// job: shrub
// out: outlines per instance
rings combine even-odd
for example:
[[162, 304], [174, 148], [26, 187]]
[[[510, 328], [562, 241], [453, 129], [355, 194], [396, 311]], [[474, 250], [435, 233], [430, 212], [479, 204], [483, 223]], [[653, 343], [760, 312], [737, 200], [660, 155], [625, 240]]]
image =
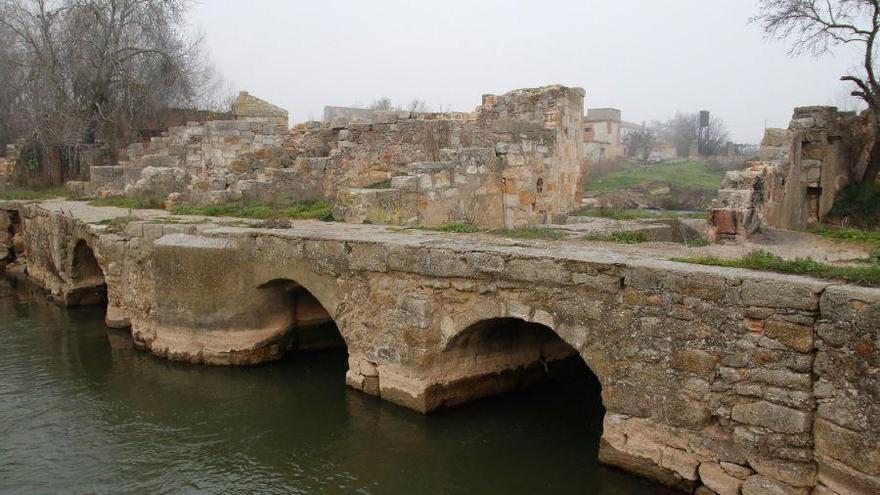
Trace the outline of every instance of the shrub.
[[844, 222], [867, 229], [873, 229], [880, 228], [880, 182], [866, 182], [847, 186], [838, 193], [833, 206], [828, 215], [828, 219]]

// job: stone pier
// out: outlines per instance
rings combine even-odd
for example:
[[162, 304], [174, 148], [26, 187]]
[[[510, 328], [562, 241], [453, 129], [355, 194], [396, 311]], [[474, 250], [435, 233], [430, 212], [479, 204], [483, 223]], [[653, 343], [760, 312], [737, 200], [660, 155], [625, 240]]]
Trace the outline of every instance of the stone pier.
[[599, 378], [606, 412], [600, 460], [688, 492], [728, 494], [880, 494], [880, 291], [792, 276], [685, 264], [630, 255], [607, 248], [564, 242], [517, 242], [479, 235], [465, 236], [365, 226], [301, 221], [286, 229], [262, 229], [258, 223], [232, 219], [174, 218], [166, 215], [91, 208], [81, 203], [53, 202], [17, 206], [27, 248], [27, 272], [62, 301], [76, 302], [84, 287], [106, 287], [109, 323], [128, 325], [138, 345], [163, 358], [216, 365], [254, 364], [280, 358], [287, 350], [332, 344], [331, 320], [349, 352], [349, 386], [418, 411], [429, 412], [529, 384], [564, 360], [579, 356]]

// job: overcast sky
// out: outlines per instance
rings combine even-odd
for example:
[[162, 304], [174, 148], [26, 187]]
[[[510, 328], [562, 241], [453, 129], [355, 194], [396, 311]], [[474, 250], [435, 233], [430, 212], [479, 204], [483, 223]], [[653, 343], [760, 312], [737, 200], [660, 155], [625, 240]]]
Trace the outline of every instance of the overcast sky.
[[192, 23], [204, 36], [214, 62], [234, 89], [243, 89], [291, 111], [291, 123], [321, 118], [324, 105], [366, 105], [384, 95], [401, 104], [420, 97], [436, 108], [472, 111], [483, 93], [502, 93], [513, 89], [559, 83], [586, 88], [586, 107], [620, 107], [626, 120], [638, 123], [671, 117], [677, 111], [709, 110], [726, 120], [736, 141], [759, 142], [765, 124], [786, 127], [795, 106], [836, 104], [847, 93], [838, 78], [856, 65], [857, 53], [841, 51], [820, 58], [787, 56], [787, 44], [765, 41], [758, 26], [747, 24], [756, 7], [753, 0], [313, 0], [200, 0], [193, 10]]

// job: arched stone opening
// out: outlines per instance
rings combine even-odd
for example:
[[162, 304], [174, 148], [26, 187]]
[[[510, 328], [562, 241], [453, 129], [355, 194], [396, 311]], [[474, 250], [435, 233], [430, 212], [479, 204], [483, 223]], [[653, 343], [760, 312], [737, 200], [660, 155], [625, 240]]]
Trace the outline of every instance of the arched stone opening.
[[104, 274], [91, 248], [86, 241], [81, 239], [75, 244], [71, 266], [71, 288], [66, 293], [64, 298], [66, 306], [80, 306], [104, 304], [107, 300], [107, 289]]
[[585, 380], [590, 394], [594, 394], [597, 405], [601, 409], [601, 386], [599, 380], [576, 349], [563, 340], [554, 330], [545, 325], [517, 318], [500, 317], [477, 321], [459, 333], [446, 344], [435, 369], [435, 379], [427, 394], [428, 410], [447, 408], [482, 398], [532, 387], [548, 380], [565, 380], [574, 379]]
[[267, 323], [269, 327], [281, 330], [272, 345], [274, 354], [279, 358], [286, 354], [294, 352], [309, 352], [348, 348], [333, 318], [323, 304], [307, 289], [295, 281], [288, 279], [275, 279], [259, 286], [260, 291], [265, 294], [264, 312], [261, 316]]

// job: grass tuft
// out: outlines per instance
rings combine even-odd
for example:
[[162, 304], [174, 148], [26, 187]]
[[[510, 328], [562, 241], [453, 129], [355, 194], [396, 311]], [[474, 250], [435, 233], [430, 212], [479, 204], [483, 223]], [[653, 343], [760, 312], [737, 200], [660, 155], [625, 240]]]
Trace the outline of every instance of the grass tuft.
[[431, 230], [435, 230], [440, 232], [453, 233], [476, 233], [482, 230], [472, 224], [461, 222], [455, 222], [446, 224]]
[[62, 185], [49, 187], [33, 189], [16, 189], [0, 191], [0, 200], [44, 200], [56, 198], [68, 198], [72, 193]]
[[128, 216], [123, 216], [121, 217], [116, 217], [102, 220], [96, 223], [98, 225], [124, 225], [132, 221], [132, 218]]
[[880, 232], [876, 232], [857, 229], [815, 229], [810, 231], [826, 238], [830, 239], [848, 241], [866, 244], [880, 248]]
[[555, 229], [532, 227], [521, 227], [523, 228], [494, 230], [490, 233], [510, 238], [519, 239], [532, 239], [555, 240], [559, 240], [566, 237], [565, 233]]
[[786, 260], [769, 252], [762, 250], [757, 250], [737, 259], [726, 259], [715, 257], [700, 257], [676, 258], [674, 261], [705, 265], [750, 269], [789, 274], [810, 276], [822, 279], [839, 280], [859, 285], [873, 287], [880, 287], [880, 262], [870, 262], [863, 265], [839, 266], [818, 262], [810, 258], [800, 258], [793, 260]]
[[152, 198], [146, 199], [142, 198], [120, 197], [109, 197], [91, 200], [87, 203], [91, 206], [102, 207], [113, 207], [129, 209], [162, 209], [162, 203], [158, 199]]
[[287, 206], [278, 206], [258, 204], [246, 205], [186, 206], [180, 206], [172, 209], [172, 215], [193, 215], [219, 217], [231, 217], [257, 219], [280, 219], [284, 218], [297, 219], [312, 219], [326, 221], [334, 221], [332, 210], [332, 205], [324, 201], [298, 203]]
[[387, 180], [380, 181], [372, 184], [365, 187], [365, 189], [387, 189], [391, 188], [391, 179], [385, 179]]
[[618, 231], [610, 234], [591, 234], [583, 237], [584, 240], [592, 241], [613, 242], [624, 244], [637, 244], [649, 241], [647, 237], [643, 232], [631, 231]]

